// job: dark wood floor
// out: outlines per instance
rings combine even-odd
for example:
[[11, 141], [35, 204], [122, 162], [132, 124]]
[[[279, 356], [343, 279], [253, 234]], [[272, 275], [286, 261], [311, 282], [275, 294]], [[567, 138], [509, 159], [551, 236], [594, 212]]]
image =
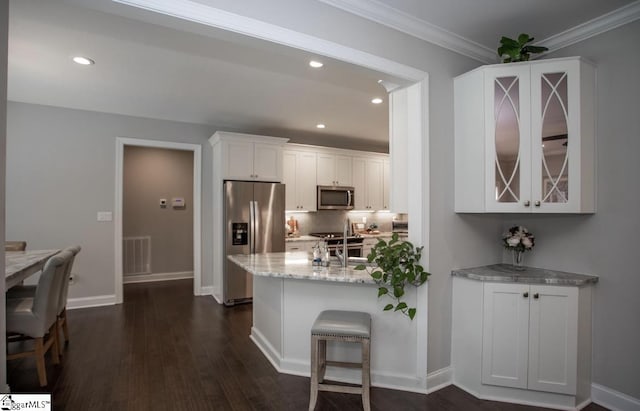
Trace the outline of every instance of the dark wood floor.
[[[248, 337], [251, 323], [251, 305], [226, 308], [219, 305], [210, 297], [192, 297], [192, 281], [181, 280], [161, 283], [151, 283], [125, 286], [123, 305], [69, 311], [68, 315], [71, 339], [60, 365], [54, 366], [47, 362], [49, 385], [44, 391], [39, 387], [34, 360], [28, 359], [8, 362], [8, 380], [13, 392], [52, 392], [54, 410], [304, 410], [308, 408], [309, 378], [278, 374]], [[543, 409], [479, 400], [451, 385], [427, 396], [419, 394], [376, 388], [371, 391], [372, 410], [500, 410], [505, 411], [526, 410], [537, 411]], [[316, 410], [359, 410], [362, 406], [358, 395], [321, 393]], [[585, 410], [596, 411], [605, 409], [592, 404]]]

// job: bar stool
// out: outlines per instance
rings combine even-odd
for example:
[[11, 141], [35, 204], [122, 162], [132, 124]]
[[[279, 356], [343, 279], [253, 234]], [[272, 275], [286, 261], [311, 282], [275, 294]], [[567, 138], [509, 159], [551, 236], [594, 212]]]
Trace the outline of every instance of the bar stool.
[[[319, 391], [327, 391], [345, 393], [361, 394], [364, 411], [370, 411], [370, 402], [369, 398], [370, 386], [370, 352], [371, 318], [370, 314], [362, 312], [328, 310], [320, 313], [316, 319], [311, 330], [311, 373], [309, 410], [314, 411]], [[362, 359], [361, 363], [351, 362], [327, 361], [326, 356], [326, 347], [327, 341], [336, 341], [362, 343]], [[362, 386], [349, 386], [323, 383], [325, 372], [327, 366], [333, 366], [362, 369]]]

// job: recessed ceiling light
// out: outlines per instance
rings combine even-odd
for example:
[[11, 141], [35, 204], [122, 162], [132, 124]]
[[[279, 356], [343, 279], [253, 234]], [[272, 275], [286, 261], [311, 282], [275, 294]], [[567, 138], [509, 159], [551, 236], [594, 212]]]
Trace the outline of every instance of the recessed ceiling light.
[[325, 124], [320, 123], [315, 126], [319, 129], [323, 129], [326, 128]]
[[83, 65], [91, 65], [95, 64], [95, 61], [86, 57], [78, 56], [74, 57], [73, 56], [73, 61], [78, 64]]
[[323, 63], [318, 61], [312, 60], [309, 62], [309, 66], [313, 67], [314, 68], [319, 68], [323, 67]]
[[371, 103], [376, 104], [381, 104], [383, 101], [383, 99], [378, 97], [371, 99]]

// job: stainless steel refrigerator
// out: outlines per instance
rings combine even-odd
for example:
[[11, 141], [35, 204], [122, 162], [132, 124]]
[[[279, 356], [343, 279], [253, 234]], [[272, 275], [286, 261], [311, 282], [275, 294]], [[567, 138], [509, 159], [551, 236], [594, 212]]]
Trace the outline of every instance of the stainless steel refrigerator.
[[250, 254], [285, 251], [285, 185], [277, 183], [267, 183], [236, 181], [226, 181], [224, 185], [225, 201], [224, 218], [226, 223], [224, 239], [225, 243], [225, 252], [223, 282], [223, 298], [225, 306], [252, 301], [252, 275], [227, 259], [225, 255], [238, 254]]

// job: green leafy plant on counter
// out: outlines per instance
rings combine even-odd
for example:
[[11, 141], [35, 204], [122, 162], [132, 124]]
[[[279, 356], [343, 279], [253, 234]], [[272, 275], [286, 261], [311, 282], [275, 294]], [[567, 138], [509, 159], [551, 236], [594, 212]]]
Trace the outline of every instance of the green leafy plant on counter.
[[362, 264], [355, 267], [356, 270], [367, 270], [378, 286], [378, 298], [386, 296], [396, 301], [386, 305], [383, 310], [388, 311], [401, 312], [412, 320], [416, 314], [416, 307], [411, 307], [403, 300], [406, 285], [418, 287], [426, 282], [430, 273], [426, 272], [420, 264], [421, 254], [424, 247], [415, 247], [411, 242], [399, 240], [398, 234], [394, 233], [390, 241], [379, 240], [367, 257], [370, 266]]
[[533, 42], [534, 38], [525, 33], [519, 35], [517, 40], [516, 40], [503, 36], [500, 41], [501, 46], [496, 50], [503, 63], [517, 62], [522, 61], [528, 61], [531, 54], [538, 54], [549, 50], [548, 48], [540, 46], [535, 46], [528, 44]]

